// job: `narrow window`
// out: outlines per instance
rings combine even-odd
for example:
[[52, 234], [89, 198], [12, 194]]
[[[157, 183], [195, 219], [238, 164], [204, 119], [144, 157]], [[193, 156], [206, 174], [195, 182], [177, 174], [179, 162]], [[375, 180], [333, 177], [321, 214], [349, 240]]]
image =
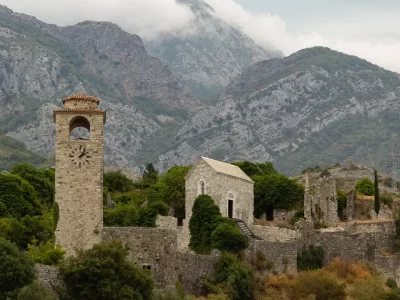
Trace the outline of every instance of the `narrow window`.
[[151, 265], [149, 264], [143, 264], [142, 267], [143, 269], [151, 271]]
[[200, 181], [199, 184], [199, 193], [200, 195], [205, 194], [205, 183], [204, 181]]

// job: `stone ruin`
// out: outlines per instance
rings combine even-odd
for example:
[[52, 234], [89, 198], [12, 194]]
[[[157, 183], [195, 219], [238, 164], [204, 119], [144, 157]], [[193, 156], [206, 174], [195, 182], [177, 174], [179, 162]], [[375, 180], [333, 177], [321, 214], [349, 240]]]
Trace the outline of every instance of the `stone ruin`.
[[306, 220], [311, 220], [315, 223], [317, 223], [329, 225], [340, 221], [338, 215], [337, 194], [336, 187], [336, 183], [334, 179], [329, 174], [325, 176], [321, 176], [315, 183], [312, 182], [308, 173], [306, 175], [306, 182], [304, 200], [304, 216]]

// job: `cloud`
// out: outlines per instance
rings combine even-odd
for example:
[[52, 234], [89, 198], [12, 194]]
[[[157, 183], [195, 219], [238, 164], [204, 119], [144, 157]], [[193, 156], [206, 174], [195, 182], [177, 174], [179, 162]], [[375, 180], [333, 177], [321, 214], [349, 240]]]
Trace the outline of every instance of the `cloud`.
[[[396, 72], [400, 72], [400, 38], [387, 37], [374, 31], [378, 29], [378, 23], [381, 24], [380, 32], [388, 30], [392, 37], [394, 27], [397, 31], [399, 26], [393, 27], [393, 23], [398, 23], [398, 14], [388, 13], [386, 18], [384, 13], [378, 19], [376, 15], [367, 14], [358, 17], [357, 22], [353, 19], [347, 20], [337, 20], [337, 23], [324, 24], [323, 28], [331, 30], [324, 30], [325, 34], [318, 33], [319, 28], [318, 24], [314, 24], [314, 32], [295, 35], [290, 34], [286, 22], [277, 16], [266, 13], [258, 14], [248, 12], [243, 7], [233, 0], [204, 0], [212, 6], [213, 6], [219, 16], [227, 22], [240, 29], [252, 38], [255, 42], [268, 49], [271, 44], [283, 51], [285, 55], [289, 55], [297, 51], [308, 47], [319, 46], [325, 46], [335, 50], [360, 57], [380, 66]], [[383, 28], [383, 24], [388, 25]], [[369, 37], [369, 34], [374, 37]], [[337, 31], [339, 35], [335, 34]]]
[[173, 0], [34, 0], [1, 0], [1, 4], [5, 5], [17, 12], [29, 14], [34, 16], [42, 21], [59, 25], [71, 25], [85, 20], [102, 21], [109, 21], [117, 24], [130, 33], [134, 33], [146, 38], [152, 38], [163, 32], [169, 32], [178, 30], [184, 28], [194, 17], [192, 11], [186, 7], [179, 5]]

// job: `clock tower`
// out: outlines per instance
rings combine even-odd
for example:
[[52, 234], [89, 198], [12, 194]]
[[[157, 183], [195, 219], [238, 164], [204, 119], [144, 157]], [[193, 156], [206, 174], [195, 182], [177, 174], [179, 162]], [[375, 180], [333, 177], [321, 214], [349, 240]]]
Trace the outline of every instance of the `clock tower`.
[[59, 217], [55, 234], [56, 243], [66, 250], [68, 255], [72, 255], [79, 249], [89, 249], [95, 244], [100, 242], [103, 224], [103, 129], [106, 118], [106, 113], [98, 108], [99, 99], [81, 94], [77, 94], [63, 100], [64, 108], [54, 110], [54, 121], [56, 125], [56, 142], [55, 165], [56, 170], [55, 183], [55, 200], [59, 208]]

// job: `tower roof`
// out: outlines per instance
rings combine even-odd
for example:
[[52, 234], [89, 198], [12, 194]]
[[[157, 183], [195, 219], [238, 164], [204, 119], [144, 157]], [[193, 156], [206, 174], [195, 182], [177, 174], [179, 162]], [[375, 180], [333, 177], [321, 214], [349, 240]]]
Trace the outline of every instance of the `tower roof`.
[[95, 97], [86, 95], [84, 94], [75, 94], [71, 96], [66, 98], [63, 100], [63, 104], [65, 104], [66, 101], [74, 100], [87, 101], [93, 102], [99, 104], [100, 100]]

